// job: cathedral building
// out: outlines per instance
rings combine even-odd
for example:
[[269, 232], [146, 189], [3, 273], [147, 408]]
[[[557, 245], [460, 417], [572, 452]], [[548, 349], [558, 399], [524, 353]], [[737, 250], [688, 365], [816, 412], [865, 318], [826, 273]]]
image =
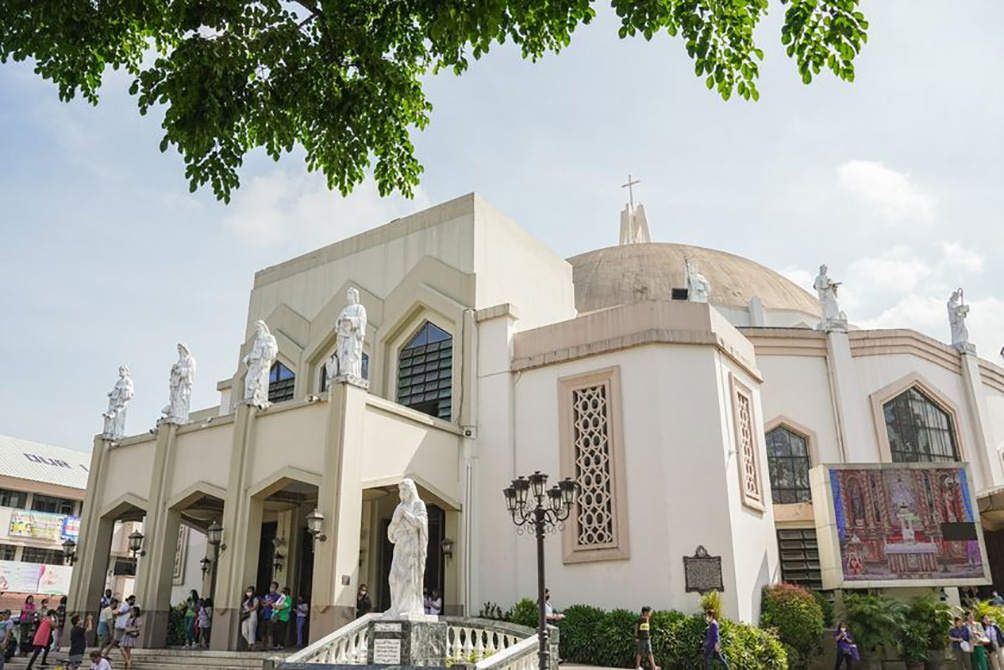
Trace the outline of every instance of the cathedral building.
[[[513, 478], [537, 471], [578, 482], [581, 493], [570, 520], [545, 542], [547, 581], [556, 607], [582, 602], [604, 607], [696, 609], [701, 591], [719, 588], [727, 618], [756, 621], [762, 586], [786, 580], [818, 589], [980, 586], [991, 582], [998, 527], [1004, 523], [1004, 369], [978, 357], [962, 334], [952, 346], [907, 329], [860, 330], [837, 307], [837, 285], [822, 267], [815, 297], [768, 267], [722, 251], [651, 241], [642, 209], [626, 208], [619, 245], [564, 259], [473, 193], [257, 272], [251, 293], [244, 342], [234, 342], [234, 375], [218, 382], [219, 406], [169, 414], [157, 427], [131, 436], [95, 438], [70, 607], [89, 610], [101, 595], [115, 521], [143, 518], [144, 535], [135, 593], [149, 616], [145, 644], [164, 645], [178, 527], [222, 535], [209, 555], [217, 615], [212, 643], [217, 649], [240, 648], [237, 624], [244, 589], [277, 581], [310, 602], [313, 640], [353, 618], [357, 588], [367, 583], [376, 609], [388, 606], [387, 577], [392, 550], [385, 535], [403, 477], [413, 479], [429, 509], [429, 549], [425, 585], [442, 593], [446, 613], [477, 615], [487, 602], [506, 606], [537, 593], [534, 541], [516, 533], [502, 494]], [[187, 364], [184, 351], [174, 372], [182, 384]]]

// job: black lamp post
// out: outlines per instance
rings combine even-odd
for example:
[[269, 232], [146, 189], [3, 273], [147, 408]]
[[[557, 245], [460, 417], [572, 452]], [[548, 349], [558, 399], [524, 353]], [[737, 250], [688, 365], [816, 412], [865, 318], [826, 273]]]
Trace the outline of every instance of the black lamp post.
[[537, 544], [537, 564], [539, 623], [538, 627], [539, 649], [539, 670], [549, 670], [549, 648], [545, 604], [545, 583], [544, 540], [545, 534], [562, 528], [576, 502], [579, 487], [577, 483], [567, 477], [547, 490], [547, 475], [537, 471], [528, 478], [521, 476], [514, 480], [504, 491], [507, 509], [521, 534], [526, 527], [533, 530]]
[[206, 531], [208, 544], [213, 548], [213, 558], [211, 561], [211, 567], [210, 598], [213, 602], [213, 606], [216, 606], [215, 599], [215, 595], [217, 572], [220, 552], [226, 548], [223, 542], [223, 527], [214, 519]]

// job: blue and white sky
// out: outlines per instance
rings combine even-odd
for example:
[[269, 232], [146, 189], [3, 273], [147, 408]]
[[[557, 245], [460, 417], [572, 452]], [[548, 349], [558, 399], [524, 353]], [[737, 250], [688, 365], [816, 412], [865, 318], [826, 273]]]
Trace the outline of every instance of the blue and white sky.
[[178, 340], [188, 344], [199, 361], [193, 407], [217, 403], [216, 382], [234, 373], [254, 271], [441, 201], [475, 190], [564, 256], [616, 244], [627, 173], [642, 179], [635, 196], [646, 205], [654, 239], [724, 249], [773, 267], [806, 286], [822, 261], [844, 285], [842, 307], [853, 322], [866, 327], [910, 327], [947, 341], [945, 302], [952, 288], [963, 285], [972, 308], [970, 331], [981, 355], [997, 362], [1004, 337], [1004, 271], [1000, 267], [1004, 203], [1004, 90], [997, 81], [1004, 56], [1004, 3], [967, 3], [964, 12], [930, 0], [865, 2], [871, 34], [852, 85], [825, 75], [805, 87], [779, 44], [781, 6], [775, 0], [758, 36], [764, 52], [760, 103], [722, 102], [696, 77], [682, 41], [672, 38], [618, 40], [616, 18], [604, 7], [594, 24], [580, 29], [568, 50], [532, 65], [510, 47], [498, 48], [460, 77], [445, 74], [428, 80], [433, 122], [414, 138], [426, 171], [417, 199], [380, 198], [369, 183], [344, 200], [306, 172], [299, 154], [275, 163], [261, 154], [250, 157], [242, 174], [243, 186], [229, 206], [216, 202], [208, 190], [190, 196], [179, 156], [157, 150], [161, 134], [156, 114], [141, 118], [122, 74], [109, 74], [100, 106], [59, 102], [55, 87], [37, 78], [26, 64], [0, 66], [0, 433], [88, 451], [120, 362], [130, 365], [137, 388], [126, 430], [134, 434], [152, 427], [167, 396], [167, 377]]

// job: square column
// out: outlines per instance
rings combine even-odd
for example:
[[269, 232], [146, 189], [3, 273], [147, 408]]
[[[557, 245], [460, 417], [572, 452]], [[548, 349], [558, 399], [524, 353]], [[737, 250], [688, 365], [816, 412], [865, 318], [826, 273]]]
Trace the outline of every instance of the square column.
[[85, 493], [84, 512], [78, 537], [77, 562], [72, 572], [68, 601], [69, 611], [96, 613], [104, 588], [114, 527], [114, 519], [101, 518], [101, 510], [96, 508], [95, 501], [101, 499], [98, 493], [103, 492], [105, 480], [105, 465], [109, 443], [97, 436], [94, 442], [87, 489]]
[[360, 582], [359, 561], [363, 506], [361, 481], [363, 437], [367, 390], [348, 382], [337, 382], [331, 386], [329, 401], [329, 416], [323, 475], [318, 497], [318, 509], [324, 517], [326, 541], [315, 541], [314, 567], [311, 603], [312, 614], [310, 636], [314, 641], [353, 620], [355, 615], [355, 590]]

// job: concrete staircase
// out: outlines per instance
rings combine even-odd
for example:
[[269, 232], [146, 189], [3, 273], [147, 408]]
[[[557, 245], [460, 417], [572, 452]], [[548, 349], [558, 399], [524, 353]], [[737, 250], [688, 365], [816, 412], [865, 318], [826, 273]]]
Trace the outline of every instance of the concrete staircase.
[[[135, 649], [133, 654], [134, 670], [270, 670], [289, 653], [271, 652], [223, 652], [204, 650], [166, 649]], [[48, 666], [45, 670], [58, 670], [65, 667], [66, 655], [65, 650], [59, 653], [50, 653]], [[22, 669], [27, 666], [27, 658], [15, 657], [5, 665], [5, 670]], [[119, 670], [124, 667], [120, 654], [116, 649], [110, 655], [113, 668]], [[85, 663], [81, 666], [81, 670], [87, 670], [90, 666], [89, 660], [85, 655]], [[39, 668], [40, 656], [34, 668]]]

